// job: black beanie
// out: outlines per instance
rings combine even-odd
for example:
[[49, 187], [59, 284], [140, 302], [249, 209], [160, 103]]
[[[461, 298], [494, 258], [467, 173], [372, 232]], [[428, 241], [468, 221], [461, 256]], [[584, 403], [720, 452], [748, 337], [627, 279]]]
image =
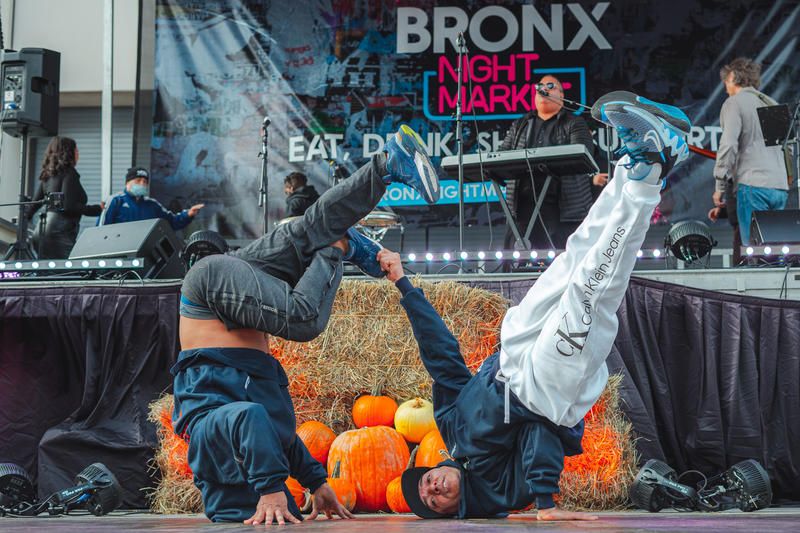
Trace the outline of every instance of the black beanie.
[[128, 169], [125, 179], [126, 183], [131, 180], [137, 178], [143, 177], [149, 180], [149, 175], [148, 171], [144, 168], [140, 167], [132, 167]]

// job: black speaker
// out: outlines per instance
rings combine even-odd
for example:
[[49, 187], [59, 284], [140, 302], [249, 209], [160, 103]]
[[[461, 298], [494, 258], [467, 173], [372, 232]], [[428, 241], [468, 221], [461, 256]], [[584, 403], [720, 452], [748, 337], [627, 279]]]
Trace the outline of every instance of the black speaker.
[[100, 226], [86, 229], [79, 236], [70, 254], [69, 259], [87, 259], [113, 257], [135, 258], [140, 257], [146, 259], [146, 278], [174, 279], [183, 277], [185, 273], [184, 265], [180, 258], [180, 252], [184, 243], [179, 239], [165, 219], [150, 219], [140, 221]]
[[755, 245], [772, 244], [778, 245], [789, 244], [800, 244], [800, 209], [786, 210], [758, 211], [753, 212], [751, 220], [751, 231], [750, 229], [751, 240]]
[[2, 62], [0, 66], [0, 78], [2, 85], [2, 107], [0, 111], [0, 123], [3, 131], [13, 136], [21, 136], [24, 132], [31, 136], [53, 136], [58, 134], [60, 62], [60, 53], [42, 48], [24, 48], [18, 51], [6, 50], [2, 51]]

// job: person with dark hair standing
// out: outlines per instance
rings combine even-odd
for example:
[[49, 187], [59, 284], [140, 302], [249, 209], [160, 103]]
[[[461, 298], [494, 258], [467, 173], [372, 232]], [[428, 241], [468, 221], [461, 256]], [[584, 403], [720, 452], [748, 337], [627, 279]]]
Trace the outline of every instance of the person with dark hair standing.
[[[712, 197], [715, 207], [724, 206], [723, 196], [728, 190], [730, 195], [735, 195], [738, 228], [743, 246], [750, 244], [750, 224], [753, 211], [784, 209], [788, 198], [789, 178], [784, 154], [780, 146], [766, 146], [756, 110], [761, 107], [775, 105], [776, 101], [758, 90], [760, 86], [761, 65], [748, 58], [737, 58], [720, 69], [720, 77], [729, 96], [723, 104], [720, 114], [721, 135], [713, 174], [715, 179], [715, 191]], [[733, 198], [728, 198], [729, 205]]]
[[285, 217], [302, 216], [305, 212], [320, 196], [313, 185], [307, 185], [307, 175], [299, 172], [292, 172], [285, 177], [284, 182], [284, 191], [287, 196], [286, 201], [286, 212]]
[[[594, 155], [595, 149], [591, 133], [585, 120], [564, 109], [563, 100], [564, 92], [560, 80], [550, 75], [545, 75], [539, 82], [546, 88], [535, 96], [536, 109], [516, 121], [509, 130], [499, 150], [507, 150], [575, 144], [583, 144]], [[541, 219], [534, 227], [531, 237], [531, 245], [536, 248], [564, 248], [567, 238], [586, 216], [593, 202], [593, 186], [602, 187], [608, 182], [608, 173], [599, 173], [593, 176], [586, 175], [566, 176], [550, 182], [540, 213]], [[542, 189], [547, 176], [540, 173], [532, 177], [526, 176], [507, 183], [508, 199], [518, 224], [523, 232], [531, 218], [537, 195]], [[506, 232], [506, 246], [513, 246], [513, 234]]]
[[[75, 168], [79, 159], [79, 152], [75, 142], [72, 138], [56, 136], [51, 140], [46, 149], [36, 192], [33, 201], [40, 202], [50, 193], [64, 193], [63, 207], [59, 209], [47, 207], [45, 230], [38, 241], [38, 258], [43, 259], [58, 259], [68, 257], [76, 241], [82, 216], [98, 216], [102, 211], [104, 204], [87, 205], [88, 197], [80, 182], [80, 176]], [[38, 209], [38, 204], [28, 207], [26, 216], [30, 220]]]

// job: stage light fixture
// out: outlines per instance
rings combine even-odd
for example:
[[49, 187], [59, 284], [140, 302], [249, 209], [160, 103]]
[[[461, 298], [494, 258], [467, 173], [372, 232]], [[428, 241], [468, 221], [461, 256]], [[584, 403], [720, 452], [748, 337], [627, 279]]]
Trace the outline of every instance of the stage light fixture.
[[15, 268], [18, 270], [20, 270], [22, 268], [23, 264], [20, 262], [16, 262], [15, 264]]
[[451, 254], [448, 252], [444, 252], [446, 253], [443, 253], [442, 257], [444, 261], [450, 261], [451, 259]]
[[547, 253], [548, 260], [549, 259], [554, 259], [556, 255], [555, 251], [551, 250], [550, 249]]
[[485, 258], [485, 253], [483, 251], [479, 251], [477, 255], [480, 260], [484, 260]]
[[751, 256], [753, 255], [754, 251], [753, 247], [749, 246], [746, 249], [746, 255]]
[[81, 266], [84, 268], [88, 268], [90, 263], [86, 260], [84, 260], [81, 262]]
[[642, 251], [641, 249], [637, 251], [637, 258], [642, 258], [644, 254], [643, 249]]
[[516, 250], [514, 250], [512, 254], [512, 257], [515, 259], [519, 259], [520, 257], [520, 252]]
[[429, 252], [425, 254], [425, 257], [426, 261], [430, 262], [433, 261], [433, 257], [434, 258], [432, 253]]
[[460, 257], [462, 260], [466, 260], [468, 259], [469, 255], [467, 252], [463, 251], [461, 252], [460, 253]]
[[180, 257], [187, 271], [198, 261], [206, 256], [223, 254], [229, 250], [228, 242], [217, 232], [210, 230], [199, 230], [191, 234], [187, 240], [186, 244], [180, 254]]
[[503, 259], [503, 253], [500, 251], [496, 251], [494, 255], [495, 255], [495, 258], [499, 260]]
[[654, 249], [652, 252], [653, 257], [655, 258], [659, 258], [661, 255], [661, 250], [657, 249]]
[[535, 259], [538, 258], [538, 253], [536, 250], [532, 250], [530, 253], [530, 255], [531, 259]]
[[416, 261], [417, 257], [415, 253], [412, 253], [408, 254], [408, 260], [409, 262], [413, 262]]
[[7, 463], [0, 465], [0, 516], [36, 516], [45, 511], [51, 516], [65, 514], [74, 509], [85, 509], [97, 516], [105, 515], [118, 508], [122, 498], [120, 485], [113, 473], [103, 463], [95, 463], [83, 469], [76, 477], [73, 486], [54, 493], [44, 500], [37, 501], [30, 478], [25, 470], [17, 465]]
[[7, 265], [3, 262], [0, 262], [0, 270], [4, 270], [6, 266]]
[[702, 258], [709, 254], [713, 248], [717, 245], [717, 241], [712, 237], [710, 230], [704, 222], [695, 220], [687, 220], [675, 224], [671, 227], [665, 240], [664, 247], [670, 251], [677, 258], [689, 264]]
[[786, 245], [784, 245], [781, 249], [782, 254], [786, 255], [789, 254], [790, 250], [788, 246]]
[[106, 262], [103, 260], [99, 260], [98, 263], [98, 267], [100, 267], [102, 268], [106, 266]]
[[48, 261], [48, 267], [51, 268], [55, 268], [56, 264], [54, 261], [50, 261], [49, 263]]
[[749, 512], [768, 507], [772, 500], [772, 490], [768, 474], [757, 461], [750, 459], [737, 463], [724, 473], [708, 478], [699, 473], [700, 481], [693, 487], [680, 480], [689, 472], [679, 476], [667, 463], [651, 458], [640, 470], [629, 489], [629, 495], [634, 506], [652, 512], [657, 512], [666, 507], [671, 507], [680, 511], [721, 511], [737, 507], [742, 511]]
[[772, 253], [772, 248], [769, 246], [765, 246], [764, 249], [764, 254], [767, 255], [771, 255]]

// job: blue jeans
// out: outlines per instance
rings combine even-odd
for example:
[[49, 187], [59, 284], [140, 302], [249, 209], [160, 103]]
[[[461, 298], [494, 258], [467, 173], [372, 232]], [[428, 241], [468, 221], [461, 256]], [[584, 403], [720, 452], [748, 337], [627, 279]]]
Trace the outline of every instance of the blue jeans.
[[356, 224], [376, 206], [387, 188], [382, 178], [386, 173], [383, 155], [376, 156], [346, 179], [324, 193], [302, 216], [280, 226], [248, 245], [228, 255], [213, 255], [198, 261], [188, 272], [182, 285], [182, 295], [195, 304], [209, 308], [230, 330], [242, 328], [254, 329], [292, 341], [308, 341], [318, 336], [327, 324], [342, 274], [342, 251], [330, 245], [344, 237], [347, 230]]
[[781, 210], [785, 208], [788, 198], [788, 191], [776, 189], [748, 186], [750, 185], [739, 184], [737, 191], [737, 216], [739, 223], [739, 229], [742, 242], [745, 246], [751, 244], [750, 239], [751, 218], [754, 211]]

